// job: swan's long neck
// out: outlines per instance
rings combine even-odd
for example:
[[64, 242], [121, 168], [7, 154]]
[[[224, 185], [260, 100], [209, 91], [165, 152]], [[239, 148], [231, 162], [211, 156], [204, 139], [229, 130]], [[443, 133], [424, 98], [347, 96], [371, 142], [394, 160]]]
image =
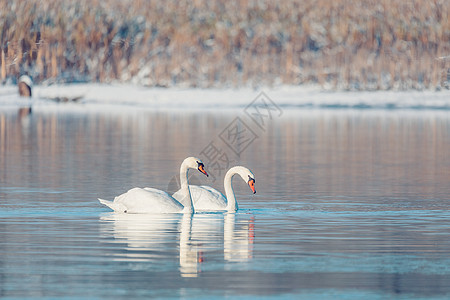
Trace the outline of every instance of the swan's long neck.
[[181, 166], [180, 171], [180, 177], [181, 189], [183, 193], [184, 197], [188, 197], [187, 201], [182, 202], [186, 204], [183, 210], [184, 213], [194, 213], [192, 199], [189, 188], [188, 177], [188, 168], [184, 162]]
[[227, 208], [225, 208], [229, 211], [236, 211], [238, 208], [234, 192], [232, 185], [232, 177], [236, 174], [238, 174], [238, 172], [232, 168], [226, 173], [224, 180], [224, 183], [225, 195], [227, 199]]

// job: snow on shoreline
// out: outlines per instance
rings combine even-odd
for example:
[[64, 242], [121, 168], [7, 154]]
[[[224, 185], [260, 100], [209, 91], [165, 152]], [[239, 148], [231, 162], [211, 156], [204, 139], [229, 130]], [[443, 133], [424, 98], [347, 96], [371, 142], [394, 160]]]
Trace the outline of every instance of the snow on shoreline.
[[[450, 110], [450, 90], [434, 91], [386, 91], [364, 92], [332, 92], [324, 91], [318, 87], [292, 86], [269, 87], [260, 89], [243, 88], [237, 89], [201, 89], [179, 88], [148, 88], [132, 85], [73, 84], [69, 85], [33, 86], [33, 99], [20, 98], [17, 93], [17, 86], [0, 86], [0, 110], [13, 109], [32, 105], [33, 109], [44, 110], [77, 110], [131, 109], [172, 110], [176, 111], [197, 110], [209, 110], [213, 111], [244, 109], [263, 92], [271, 100], [282, 109], [362, 109], [393, 110], [398, 109], [421, 110]], [[62, 98], [75, 98], [82, 97], [77, 103], [59, 103], [47, 99]]]

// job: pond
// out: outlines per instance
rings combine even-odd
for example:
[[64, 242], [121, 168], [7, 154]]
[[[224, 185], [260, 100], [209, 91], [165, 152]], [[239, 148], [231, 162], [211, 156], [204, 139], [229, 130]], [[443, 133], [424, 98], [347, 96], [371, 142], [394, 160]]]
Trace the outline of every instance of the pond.
[[[373, 299], [399, 298], [446, 299], [450, 296], [450, 197], [450, 115], [444, 110], [308, 109], [278, 109], [262, 118], [240, 109], [219, 112], [165, 111], [139, 109], [113, 110], [47, 110], [38, 108], [28, 115], [9, 110], [0, 113], [0, 298], [146, 298], [331, 299], [344, 298]], [[180, 164], [188, 156], [200, 156], [211, 176], [207, 178], [194, 170], [190, 172], [190, 183], [209, 185], [223, 192], [223, 176], [227, 169], [235, 165], [247, 166], [256, 175], [256, 195], [236, 176], [233, 183], [240, 209], [235, 213], [163, 214], [157, 215], [117, 214], [99, 203], [97, 198], [112, 199], [133, 187], [152, 187], [172, 192], [176, 190]]]

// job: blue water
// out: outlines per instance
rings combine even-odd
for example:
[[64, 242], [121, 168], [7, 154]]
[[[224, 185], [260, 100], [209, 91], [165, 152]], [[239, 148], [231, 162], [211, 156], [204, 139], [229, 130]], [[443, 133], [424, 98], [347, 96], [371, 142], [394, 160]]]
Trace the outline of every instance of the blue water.
[[[450, 116], [444, 111], [314, 110], [291, 110], [265, 118], [262, 126], [241, 110], [218, 113], [198, 113], [135, 111], [118, 112], [105, 110], [85, 112], [53, 111], [38, 110], [27, 116], [20, 116], [15, 111], [0, 112], [0, 298], [164, 298], [201, 299], [222, 298], [245, 299], [448, 299], [450, 295], [450, 199]], [[238, 179], [233, 181], [240, 209], [237, 213], [211, 213], [152, 215], [115, 214], [98, 202], [97, 197], [111, 199], [134, 186], [176, 190], [179, 165], [184, 158], [191, 155], [201, 156], [211, 176], [207, 179], [198, 174], [191, 174], [191, 183], [206, 184], [223, 191], [222, 177], [227, 168], [237, 164], [247, 166], [255, 173], [257, 194], [253, 195], [248, 187]], [[229, 133], [248, 131], [236, 141]], [[229, 126], [237, 119], [239, 127]]]

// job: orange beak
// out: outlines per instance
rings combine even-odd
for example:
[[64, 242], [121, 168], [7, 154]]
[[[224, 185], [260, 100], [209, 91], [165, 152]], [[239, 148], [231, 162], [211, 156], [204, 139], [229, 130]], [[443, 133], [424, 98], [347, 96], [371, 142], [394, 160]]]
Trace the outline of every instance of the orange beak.
[[255, 185], [255, 181], [254, 179], [250, 179], [248, 182], [249, 187], [250, 187], [253, 192], [254, 195], [256, 192]]
[[206, 175], [208, 178], [209, 176], [205, 170], [203, 165], [199, 165], [198, 170], [202, 173]]

